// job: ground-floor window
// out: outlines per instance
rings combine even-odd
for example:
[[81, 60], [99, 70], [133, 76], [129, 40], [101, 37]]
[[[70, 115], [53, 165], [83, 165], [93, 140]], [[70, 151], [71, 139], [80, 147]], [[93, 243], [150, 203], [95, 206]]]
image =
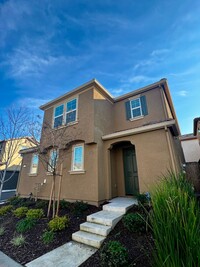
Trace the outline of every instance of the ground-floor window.
[[72, 171], [80, 171], [84, 170], [84, 145], [82, 144], [76, 144], [78, 145], [74, 145], [72, 149]]

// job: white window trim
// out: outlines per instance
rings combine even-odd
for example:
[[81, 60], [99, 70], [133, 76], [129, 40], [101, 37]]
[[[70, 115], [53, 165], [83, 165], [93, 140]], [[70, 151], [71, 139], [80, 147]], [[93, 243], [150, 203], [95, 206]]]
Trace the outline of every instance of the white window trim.
[[[33, 154], [32, 156], [30, 170], [29, 174], [30, 176], [34, 176], [37, 175], [38, 171], [39, 159], [39, 158], [38, 154]], [[36, 172], [32, 172], [33, 160], [34, 156], [37, 156], [38, 158], [38, 160]]]
[[[84, 144], [82, 143], [78, 144], [72, 146], [72, 154], [71, 167], [71, 171], [68, 172], [71, 174], [76, 174], [74, 173], [78, 174], [81, 173], [79, 174], [85, 173], [84, 166]], [[76, 147], [82, 147], [83, 151], [82, 149], [82, 169], [76, 170], [74, 168], [74, 160], [75, 154], [74, 152]]]
[[[65, 102], [55, 106], [54, 107], [52, 122], [52, 128], [56, 129], [59, 128], [72, 125], [78, 123], [78, 104], [79, 100], [78, 96], [74, 97], [69, 99]], [[71, 112], [76, 110], [76, 116], [75, 121], [68, 123], [66, 123], [66, 114]], [[76, 99], [76, 109], [72, 110], [68, 112], [67, 111], [67, 103], [73, 100]], [[59, 127], [54, 128], [54, 124], [55, 118], [61, 117], [59, 116], [63, 116], [62, 125], [58, 126]], [[55, 115], [55, 109], [60, 106], [62, 106], [63, 104], [63, 111], [62, 115], [56, 116]]]
[[[131, 116], [131, 120], [133, 120], [138, 119], [143, 117], [142, 109], [140, 97], [135, 98], [131, 99], [130, 98], [130, 102]], [[137, 100], [138, 98], [139, 100], [139, 102], [140, 106], [133, 108], [132, 109], [131, 101]], [[140, 108], [140, 111], [141, 115], [137, 116], [133, 116], [133, 110], [136, 109], [137, 109]]]

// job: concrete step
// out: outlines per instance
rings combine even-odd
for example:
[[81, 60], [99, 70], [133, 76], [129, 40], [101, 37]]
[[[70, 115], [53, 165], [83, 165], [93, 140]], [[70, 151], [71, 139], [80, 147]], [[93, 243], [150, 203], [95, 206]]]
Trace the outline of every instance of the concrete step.
[[92, 214], [88, 216], [87, 217], [87, 222], [90, 222], [104, 225], [109, 226], [111, 226], [113, 230], [114, 227], [120, 220], [123, 216], [123, 213], [119, 212], [106, 211], [104, 210], [96, 213]]
[[104, 236], [106, 237], [110, 232], [112, 230], [111, 226], [109, 226], [93, 223], [89, 222], [85, 222], [80, 225], [80, 230], [87, 232], [92, 233], [99, 235]]
[[126, 213], [128, 209], [129, 209], [135, 205], [137, 205], [137, 200], [133, 199], [122, 199], [124, 198], [120, 199], [112, 200], [112, 202], [108, 204], [104, 205], [103, 206], [103, 210], [109, 211], [120, 212], [124, 214]]
[[83, 231], [79, 231], [72, 234], [72, 240], [76, 241], [80, 243], [88, 245], [96, 248], [100, 248], [100, 247], [105, 239], [105, 237], [98, 235], [90, 233]]

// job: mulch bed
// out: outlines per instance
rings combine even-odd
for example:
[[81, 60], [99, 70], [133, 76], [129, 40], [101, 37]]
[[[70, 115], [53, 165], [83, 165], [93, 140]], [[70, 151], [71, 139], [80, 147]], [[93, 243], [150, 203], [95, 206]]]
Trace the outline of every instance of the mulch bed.
[[[94, 206], [88, 205], [88, 209], [76, 216], [73, 211], [65, 210], [60, 210], [59, 216], [69, 215], [70, 219], [70, 223], [69, 227], [62, 231], [56, 233], [56, 237], [53, 242], [47, 245], [42, 242], [41, 237], [44, 231], [47, 230], [47, 223], [51, 220], [46, 218], [40, 219], [35, 227], [22, 235], [26, 238], [26, 243], [20, 247], [16, 247], [10, 243], [11, 239], [18, 234], [16, 231], [16, 224], [20, 219], [16, 218], [10, 213], [0, 218], [0, 226], [5, 226], [5, 233], [0, 238], [0, 250], [13, 259], [19, 263], [23, 265], [56, 248], [72, 240], [71, 238], [73, 233], [79, 230], [80, 224], [86, 221], [86, 216], [93, 213], [97, 212], [102, 209]], [[33, 204], [30, 208], [34, 208]]]
[[[60, 232], [56, 232], [56, 237], [53, 242], [48, 245], [46, 245], [42, 242], [41, 237], [44, 231], [47, 230], [47, 224], [50, 219], [44, 218], [39, 220], [36, 226], [31, 230], [23, 234], [27, 242], [22, 246], [17, 248], [10, 242], [12, 238], [18, 234], [15, 228], [19, 219], [15, 218], [12, 213], [10, 213], [0, 218], [0, 226], [5, 226], [5, 232], [3, 236], [0, 236], [0, 250], [13, 259], [23, 265], [60, 246], [70, 241], [73, 233], [79, 230], [80, 224], [86, 221], [86, 216], [99, 211], [101, 207], [99, 208], [89, 205], [87, 210], [77, 215], [73, 213], [73, 203], [70, 210], [60, 210], [60, 216], [67, 215], [70, 217], [70, 224], [68, 228]], [[152, 235], [150, 232], [146, 233], [130, 233], [123, 225], [122, 221], [120, 221], [115, 228], [106, 239], [105, 243], [111, 240], [116, 240], [121, 242], [128, 250], [130, 266], [145, 267], [151, 267], [152, 252], [154, 247]], [[82, 267], [94, 267], [101, 266], [100, 261], [100, 255], [101, 249], [80, 266]], [[134, 212], [138, 211], [138, 207], [134, 207], [128, 212]], [[30, 208], [34, 208], [34, 202]]]

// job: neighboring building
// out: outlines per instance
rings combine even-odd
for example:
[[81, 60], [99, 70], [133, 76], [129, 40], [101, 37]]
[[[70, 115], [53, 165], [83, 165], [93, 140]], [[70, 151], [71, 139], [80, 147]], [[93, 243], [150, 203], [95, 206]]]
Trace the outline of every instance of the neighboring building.
[[194, 120], [194, 128], [193, 133], [195, 137], [196, 135], [199, 140], [199, 145], [200, 143], [200, 117], [196, 118]]
[[[148, 191], [160, 178], [164, 174], [171, 170], [178, 172], [183, 161], [183, 155], [178, 137], [180, 132], [174, 108], [168, 87], [167, 80], [163, 79], [155, 83], [116, 98], [112, 97], [109, 92], [95, 79], [55, 99], [40, 107], [44, 112], [44, 122], [48, 122], [56, 132], [67, 126], [67, 134], [74, 137], [69, 149], [61, 151], [67, 159], [63, 162], [63, 173], [61, 199], [65, 199], [70, 201], [81, 200], [97, 205], [106, 200], [119, 196], [134, 195]], [[43, 185], [38, 192], [38, 198], [49, 198], [51, 187], [50, 169], [48, 172], [32, 148], [23, 151], [23, 165], [18, 186], [18, 193], [26, 198], [34, 189], [37, 184]], [[54, 157], [54, 152], [49, 149], [48, 139], [42, 133], [41, 144], [46, 142], [47, 152], [50, 157]]]
[[180, 136], [181, 145], [182, 147], [186, 163], [193, 162], [198, 162], [200, 159], [200, 150], [199, 141], [197, 137], [192, 134], [188, 134]]
[[[6, 168], [6, 176], [5, 180], [9, 179], [8, 181], [4, 183], [2, 196], [0, 200], [4, 200], [14, 195], [15, 195], [17, 186], [18, 178], [22, 160], [22, 156], [19, 153], [20, 150], [23, 149], [33, 146], [32, 140], [28, 137], [23, 137], [21, 138], [5, 140], [0, 140], [0, 180], [3, 173]], [[8, 158], [10, 158], [11, 159], [8, 165], [7, 167], [6, 165], [7, 161], [8, 163]]]

